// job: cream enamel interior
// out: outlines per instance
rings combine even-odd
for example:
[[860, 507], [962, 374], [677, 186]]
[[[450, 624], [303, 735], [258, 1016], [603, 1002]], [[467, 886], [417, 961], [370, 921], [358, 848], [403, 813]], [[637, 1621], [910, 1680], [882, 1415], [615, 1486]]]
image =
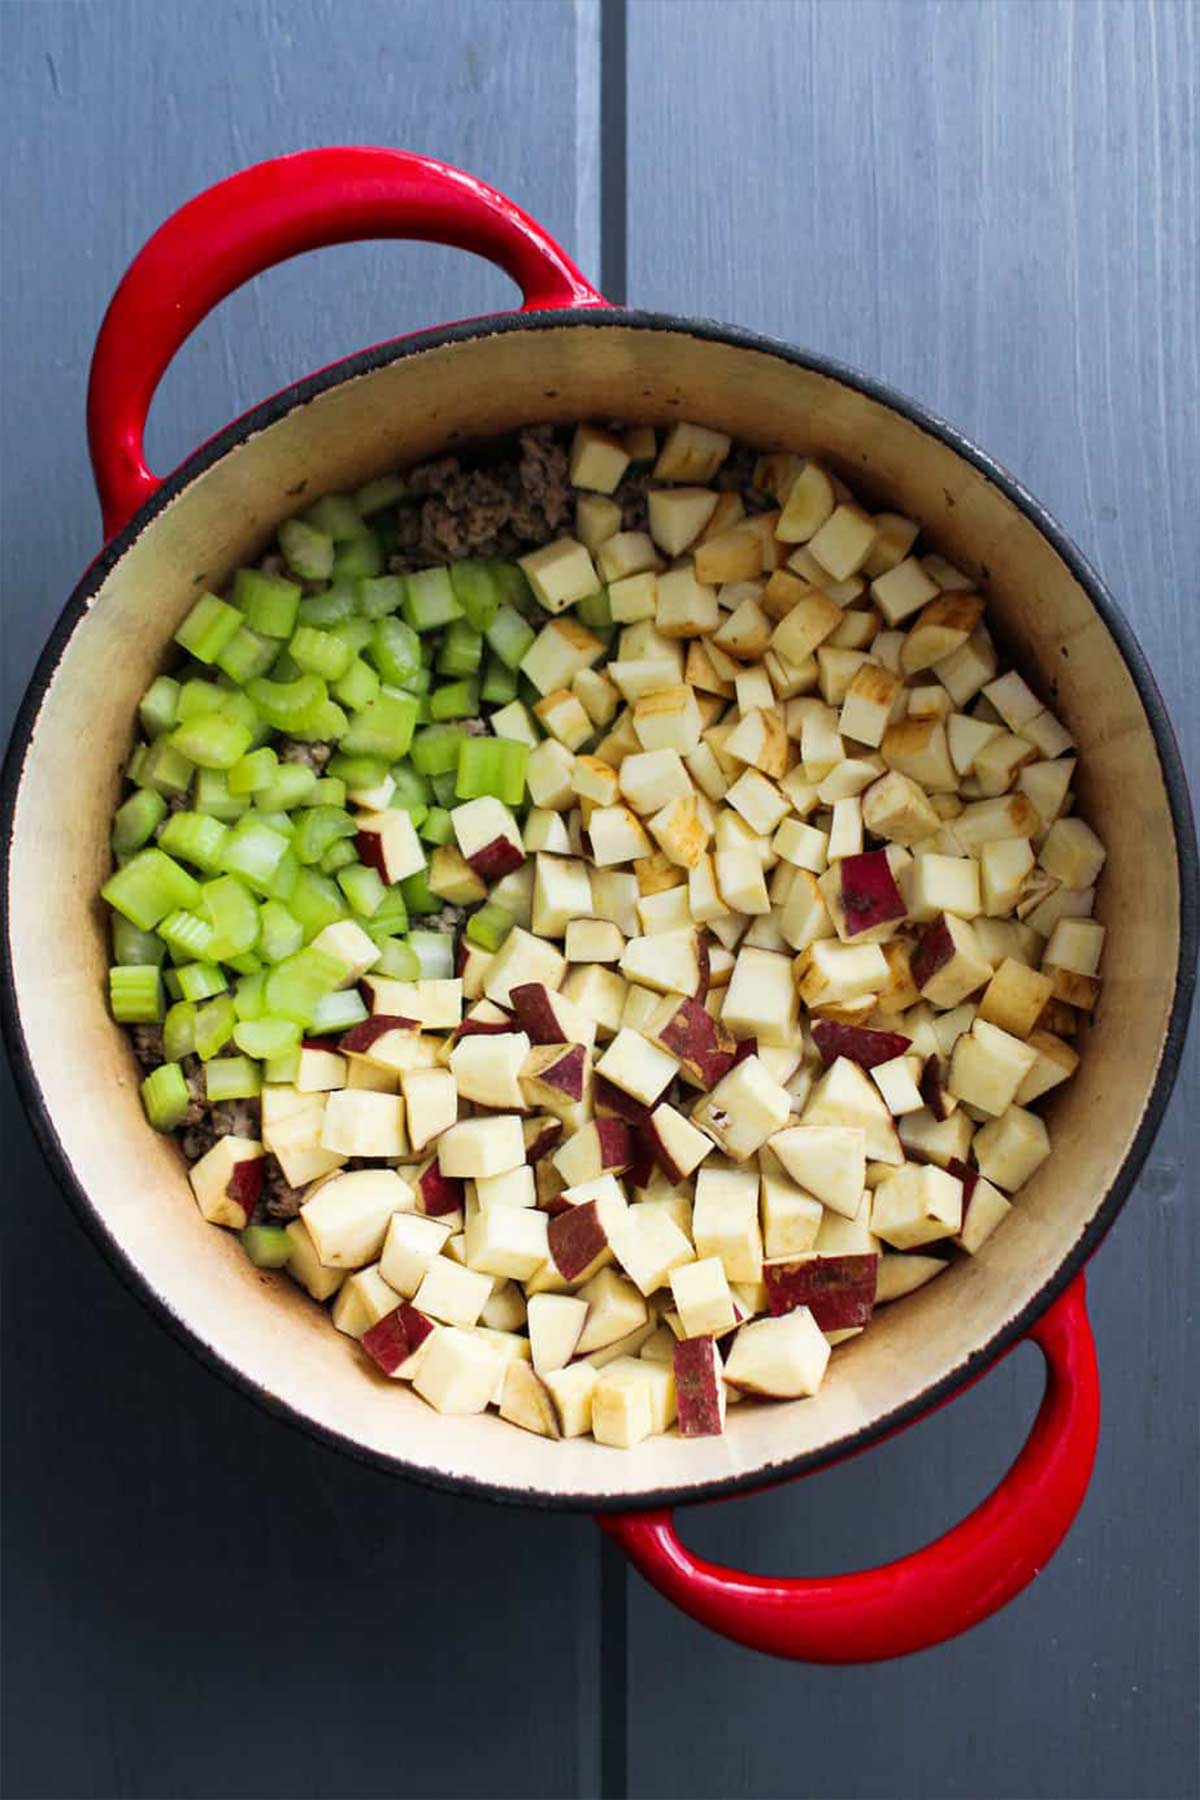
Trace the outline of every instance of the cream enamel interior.
[[[838, 1443], [909, 1403], [999, 1332], [1052, 1277], [1102, 1203], [1140, 1123], [1163, 1049], [1179, 957], [1180, 893], [1170, 809], [1151, 730], [1121, 654], [1084, 590], [1034, 524], [975, 468], [903, 416], [852, 388], [757, 349], [612, 322], [490, 334], [421, 351], [331, 388], [236, 447], [187, 486], [124, 553], [70, 639], [38, 714], [15, 808], [9, 923], [17, 1002], [33, 1071], [64, 1152], [109, 1235], [188, 1331], [254, 1384], [318, 1426], [421, 1472], [545, 1496], [636, 1496], [753, 1475]], [[259, 550], [277, 522], [319, 492], [346, 487], [460, 441], [535, 420], [590, 416], [659, 422], [692, 417], [765, 447], [818, 452], [869, 496], [919, 518], [937, 549], [986, 576], [991, 618], [1001, 625], [1018, 665], [1071, 728], [1080, 746], [1079, 807], [1109, 846], [1098, 911], [1108, 928], [1104, 990], [1078, 1076], [1048, 1108], [1054, 1151], [995, 1238], [924, 1291], [881, 1312], [865, 1335], [836, 1351], [824, 1388], [813, 1401], [732, 1408], [724, 1438], [684, 1442], [673, 1434], [624, 1453], [583, 1440], [553, 1445], [488, 1417], [443, 1418], [378, 1374], [293, 1283], [254, 1271], [233, 1236], [204, 1224], [193, 1204], [178, 1151], [144, 1124], [132, 1054], [105, 1009], [106, 943], [96, 891], [107, 871], [107, 830], [139, 695], [161, 664], [165, 643], [195, 595]]]

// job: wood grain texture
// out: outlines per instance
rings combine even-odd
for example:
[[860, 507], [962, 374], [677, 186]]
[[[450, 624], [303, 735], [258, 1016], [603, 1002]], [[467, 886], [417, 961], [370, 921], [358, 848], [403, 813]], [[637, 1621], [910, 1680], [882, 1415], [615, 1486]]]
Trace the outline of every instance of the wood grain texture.
[[[495, 1509], [407, 1487], [331, 1453], [259, 1413], [168, 1340], [110, 1275], [71, 1219], [5, 1089], [6, 1577], [4, 1791], [24, 1797], [498, 1795], [593, 1793], [599, 1784], [598, 1541], [588, 1522]], [[0, 205], [4, 223], [2, 578], [6, 723], [52, 620], [99, 541], [82, 425], [88, 357], [104, 306], [128, 259], [167, 212], [209, 182], [265, 155], [339, 140], [409, 145], [477, 170], [532, 209], [570, 248], [579, 227], [596, 228], [575, 195], [575, 12], [515, 4], [305, 0], [13, 5], [0, 6], [6, 89]], [[230, 300], [185, 349], [164, 383], [151, 425], [150, 455], [164, 470], [242, 408], [320, 363], [397, 332], [510, 304], [515, 290], [490, 266], [439, 248], [391, 244], [339, 248], [277, 270]], [[529, 1677], [529, 1643], [564, 1695], [551, 1709]]]
[[[1191, 592], [1199, 552], [1200, 295], [1198, 291], [1200, 14], [1192, 4], [835, 0], [635, 0], [629, 15], [629, 299], [637, 305], [722, 317], [813, 347], [881, 376], [964, 428], [1044, 500], [1105, 576], [1148, 651], [1194, 773], [1200, 756], [1193, 670], [1200, 665], [1200, 625]], [[1197, 1535], [1195, 1115], [1200, 1101], [1200, 1039], [1194, 1034], [1171, 1111], [1140, 1183], [1089, 1278], [1107, 1411], [1098, 1468], [1081, 1520], [1051, 1569], [1013, 1607], [965, 1640], [907, 1663], [860, 1671], [796, 1670], [707, 1642], [639, 1583], [630, 1591], [630, 1793], [709, 1796], [1022, 1796], [1180, 1800], [1196, 1793]], [[1009, 1463], [1037, 1405], [1037, 1357], [1025, 1350], [951, 1408], [863, 1461], [758, 1500], [697, 1511], [686, 1536], [706, 1553], [751, 1568], [815, 1574], [878, 1562], [927, 1540], [971, 1507]]]

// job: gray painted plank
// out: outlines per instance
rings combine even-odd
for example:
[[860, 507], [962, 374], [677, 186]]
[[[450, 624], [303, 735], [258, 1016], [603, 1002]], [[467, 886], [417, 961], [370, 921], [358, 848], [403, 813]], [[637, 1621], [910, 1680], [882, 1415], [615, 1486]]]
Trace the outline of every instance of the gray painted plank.
[[[794, 4], [767, 0], [633, 0], [629, 21], [629, 299], [635, 304], [723, 317], [810, 345], [883, 376], [963, 427], [1041, 495], [1106, 576], [1149, 651], [1195, 771], [1200, 737], [1190, 674], [1200, 661], [1200, 628], [1192, 596], [1200, 484], [1197, 91], [1200, 13], [1190, 4], [846, 0]], [[961, 1642], [900, 1665], [846, 1672], [788, 1668], [706, 1639], [637, 1582], [630, 1593], [631, 1794], [1076, 1797], [1171, 1800], [1196, 1794], [1197, 1551], [1194, 1293], [1197, 1271], [1193, 1123], [1200, 1098], [1200, 1040], [1193, 1036], [1184, 1077], [1138, 1190], [1093, 1268], [1090, 1291], [1105, 1385], [1105, 1427], [1095, 1483], [1077, 1527], [1050, 1571], [1004, 1615]], [[814, 1573], [868, 1564], [923, 1542], [970, 1508], [1009, 1462], [1037, 1404], [1037, 1355], [1026, 1349], [946, 1412], [861, 1462], [767, 1497], [697, 1512], [686, 1534], [704, 1552], [757, 1569]]]
[[[6, 1089], [6, 1672], [5, 1791], [20, 1797], [591, 1794], [598, 1787], [597, 1538], [589, 1523], [490, 1508], [406, 1487], [314, 1445], [233, 1395], [166, 1338], [114, 1280], [69, 1218]], [[54, 615], [97, 544], [98, 528], [83, 440], [87, 356], [107, 298], [131, 254], [167, 212], [205, 184], [265, 154], [344, 140], [410, 145], [478, 170], [536, 212], [568, 245], [594, 230], [594, 168], [582, 196], [574, 187], [576, 43], [572, 8], [538, 8], [536, 33], [525, 5], [410, 0], [403, 6], [297, 0], [250, 4], [11, 4], [0, 7], [6, 77], [2, 206], [5, 224], [3, 505], [4, 699], [6, 721]], [[163, 468], [251, 402], [324, 361], [396, 332], [509, 304], [514, 291], [499, 272], [455, 252], [394, 244], [333, 250], [275, 272], [225, 305], [188, 346], [164, 384], [149, 440]], [[529, 1673], [528, 1644], [565, 1697], [549, 1708]]]

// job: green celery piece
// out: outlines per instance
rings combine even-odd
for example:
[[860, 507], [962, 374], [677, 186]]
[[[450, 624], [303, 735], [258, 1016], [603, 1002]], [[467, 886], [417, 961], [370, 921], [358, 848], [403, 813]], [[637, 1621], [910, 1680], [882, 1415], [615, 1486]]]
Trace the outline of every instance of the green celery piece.
[[501, 607], [484, 633], [487, 644], [502, 664], [510, 669], [516, 669], [535, 640], [536, 634], [524, 617], [509, 604]]
[[447, 979], [452, 977], [454, 972], [454, 936], [448, 933], [417, 929], [409, 934], [408, 943], [417, 957], [421, 972], [420, 979]]
[[428, 804], [431, 792], [429, 780], [407, 764], [398, 764], [392, 768], [391, 773], [396, 786], [391, 803], [395, 808], [408, 809], [420, 804]]
[[419, 832], [429, 812], [429, 808], [423, 803], [418, 803], [405, 809], [408, 813], [415, 829]]
[[224, 716], [253, 729], [258, 722], [255, 710], [244, 694], [234, 688], [222, 686], [215, 680], [204, 678], [190, 678], [181, 685], [178, 706], [178, 724], [182, 725], [212, 714]]
[[456, 774], [455, 792], [458, 799], [465, 800], [486, 796], [496, 797], [512, 807], [524, 801], [529, 747], [515, 740], [484, 737], [464, 737], [460, 745]]
[[176, 642], [202, 663], [211, 664], [243, 624], [243, 619], [238, 609], [210, 593], [204, 593], [195, 603], [174, 635]]
[[280, 762], [270, 780], [255, 793], [253, 801], [256, 810], [272, 813], [288, 812], [309, 802], [317, 782], [317, 774], [305, 763]]
[[376, 533], [363, 528], [357, 537], [337, 544], [335, 548], [333, 573], [335, 579], [360, 578], [372, 578], [380, 576], [384, 569], [384, 555], [382, 541]]
[[357, 852], [355, 846], [345, 838], [332, 844], [324, 854], [317, 866], [323, 874], [335, 876], [344, 868], [357, 862]]
[[336, 542], [349, 541], [361, 534], [364, 529], [362, 516], [354, 499], [350, 495], [332, 493], [322, 496], [312, 504], [302, 516], [306, 523], [330, 536]]
[[356, 656], [351, 662], [344, 676], [334, 684], [334, 697], [351, 712], [358, 712], [375, 700], [380, 690], [380, 679], [377, 673], [362, 657]]
[[510, 605], [523, 612], [533, 605], [534, 599], [532, 589], [523, 569], [516, 563], [494, 558], [489, 565], [501, 595], [502, 603]]
[[403, 685], [403, 690], [412, 694], [419, 698], [428, 694], [432, 686], [433, 678], [431, 668], [422, 665]]
[[342, 1032], [363, 1021], [369, 1016], [368, 1009], [357, 989], [349, 988], [326, 993], [317, 1003], [307, 1028], [308, 1032], [317, 1035]]
[[243, 724], [224, 713], [215, 711], [207, 715], [190, 718], [176, 727], [166, 741], [194, 764], [202, 768], [226, 771], [243, 756], [252, 745], [254, 733]]
[[138, 786], [155, 790], [168, 799], [181, 797], [187, 794], [195, 771], [194, 764], [173, 745], [169, 735], [164, 735], [145, 748], [136, 777]]
[[340, 868], [336, 875], [337, 882], [354, 913], [363, 918], [369, 918], [379, 910], [388, 889], [377, 871], [356, 860]]
[[460, 724], [441, 723], [427, 726], [415, 734], [410, 751], [410, 760], [413, 767], [419, 774], [433, 776], [455, 770], [458, 765], [461, 744], [466, 738]]
[[195, 1027], [197, 1008], [193, 1001], [181, 999], [168, 1010], [163, 1023], [164, 1055], [168, 1061], [177, 1061], [195, 1053]]
[[241, 568], [235, 574], [233, 592], [234, 604], [242, 610], [247, 625], [258, 633], [278, 640], [288, 638], [294, 626], [302, 591], [297, 583], [250, 568]]
[[231, 996], [222, 995], [197, 1008], [195, 1020], [195, 1053], [205, 1062], [211, 1060], [229, 1040], [236, 1023], [236, 1016]]
[[302, 867], [291, 895], [288, 900], [288, 909], [301, 924], [306, 945], [326, 926], [348, 916], [348, 910], [340, 890], [334, 881], [310, 867]]
[[307, 625], [299, 625], [290, 641], [288, 650], [297, 666], [328, 681], [335, 681], [345, 674], [353, 658], [353, 652], [349, 645], [329, 632]]
[[153, 740], [171, 729], [176, 724], [180, 684], [170, 677], [164, 675], [156, 678], [143, 695], [138, 708], [139, 720], [148, 739]]
[[451, 677], [464, 677], [476, 674], [480, 670], [483, 654], [483, 637], [465, 620], [453, 621], [443, 635], [436, 662], [437, 671]]
[[481, 687], [481, 697], [484, 702], [496, 706], [507, 705], [517, 697], [518, 683], [515, 669], [510, 669], [493, 654], [489, 654]]
[[138, 852], [103, 885], [101, 896], [133, 924], [143, 931], [150, 931], [169, 913], [182, 907], [193, 907], [200, 898], [200, 886], [189, 873], [161, 850], [151, 847]]
[[317, 781], [309, 797], [309, 803], [313, 805], [330, 805], [340, 807], [344, 806], [347, 796], [347, 785], [345, 781], [335, 776], [327, 774]]
[[296, 1022], [267, 1017], [239, 1021], [234, 1030], [234, 1042], [244, 1054], [262, 1060], [282, 1054], [300, 1043], [301, 1028]]
[[340, 739], [340, 750], [348, 756], [363, 755], [391, 762], [408, 754], [412, 743], [417, 714], [417, 701], [406, 695], [381, 694], [360, 710]]
[[240, 817], [250, 808], [249, 797], [232, 794], [229, 789], [226, 771], [201, 770], [197, 772], [193, 804], [196, 811], [227, 823], [234, 821]]
[[170, 815], [160, 832], [158, 840], [160, 848], [206, 873], [219, 873], [223, 850], [229, 831], [227, 826], [211, 816], [197, 812], [179, 811]]
[[205, 884], [202, 893], [200, 911], [214, 926], [214, 938], [210, 950], [215, 959], [225, 961], [250, 951], [255, 947], [258, 935], [258, 906], [248, 888], [235, 875], [224, 875]]
[[261, 1074], [258, 1064], [245, 1056], [227, 1056], [208, 1060], [205, 1070], [206, 1097], [210, 1103], [257, 1097], [261, 1090]]
[[352, 757], [342, 754], [337, 754], [331, 758], [327, 766], [327, 773], [343, 783], [347, 792], [367, 790], [377, 787], [384, 781], [389, 772], [387, 760], [361, 756]]
[[356, 597], [358, 611], [364, 619], [373, 620], [398, 612], [404, 596], [404, 581], [400, 575], [380, 575], [360, 578], [356, 586]]
[[302, 725], [293, 725], [290, 735], [297, 740], [313, 743], [336, 743], [348, 727], [349, 721], [345, 712], [333, 701], [327, 698], [316, 711], [313, 717]]
[[264, 1078], [269, 1084], [294, 1084], [299, 1074], [301, 1048], [297, 1046], [267, 1059], [264, 1066]]
[[124, 771], [124, 778], [134, 786], [142, 786], [142, 775], [149, 747], [145, 742], [138, 742], [131, 753]]
[[412, 573], [405, 577], [405, 591], [402, 606], [404, 618], [413, 629], [420, 633], [430, 632], [464, 616], [464, 610], [455, 596], [449, 572], [445, 567], [434, 567]]
[[296, 824], [293, 846], [301, 864], [308, 865], [317, 863], [329, 848], [340, 839], [353, 838], [357, 830], [356, 822], [348, 812], [334, 807], [315, 807], [295, 814]]
[[486, 951], [493, 952], [498, 950], [515, 925], [514, 916], [496, 902], [487, 901], [467, 919], [466, 936], [469, 941]]
[[109, 968], [109, 1000], [113, 1018], [121, 1024], [157, 1023], [162, 1019], [164, 1010], [161, 972], [156, 966], [143, 964], [131, 967], [115, 966]]
[[263, 996], [266, 976], [263, 971], [240, 976], [235, 984], [233, 995], [235, 1012], [239, 1022], [254, 1020], [262, 1016], [264, 1003]]
[[421, 668], [420, 640], [412, 627], [403, 620], [392, 616], [386, 616], [375, 621], [370, 654], [376, 668], [383, 679], [403, 687], [408, 687]]
[[253, 630], [244, 624], [216, 658], [216, 666], [231, 679], [241, 685], [256, 677], [265, 675], [272, 669], [279, 652], [279, 640]]
[[288, 683], [258, 677], [247, 684], [247, 694], [263, 718], [277, 731], [292, 733], [305, 727], [319, 716], [327, 698], [326, 683], [317, 675], [307, 671]]
[[267, 898], [286, 904], [294, 890], [301, 866], [293, 848], [289, 843], [289, 848], [278, 864], [270, 884]]
[[333, 539], [329, 534], [301, 518], [286, 520], [279, 528], [278, 537], [281, 552], [293, 573], [304, 580], [327, 580], [332, 572], [334, 551]]
[[460, 680], [434, 689], [430, 697], [430, 719], [435, 722], [474, 717], [478, 714], [480, 697], [478, 683], [471, 680]]
[[156, 1130], [166, 1133], [173, 1131], [182, 1123], [189, 1109], [190, 1099], [186, 1081], [177, 1061], [167, 1061], [154, 1070], [141, 1082], [140, 1092], [147, 1119]]
[[115, 963], [130, 966], [145, 964], [158, 966], [162, 964], [166, 948], [155, 932], [140, 930], [120, 914], [114, 912], [111, 919], [112, 933], [113, 959]]
[[260, 931], [259, 950], [266, 963], [276, 963], [299, 950], [303, 946], [304, 932], [302, 925], [281, 902], [271, 899], [264, 903], [259, 914]]
[[141, 788], [128, 797], [114, 813], [111, 841], [114, 854], [124, 857], [131, 854], [148, 842], [167, 813], [167, 803], [158, 792], [148, 788]]
[[262, 971], [262, 962], [256, 952], [245, 952], [232, 955], [227, 959], [227, 968], [237, 975], [244, 976], [256, 974]]
[[167, 915], [157, 926], [158, 933], [175, 959], [187, 962], [203, 958], [209, 954], [213, 939], [213, 932], [209, 923], [196, 913], [185, 909], [179, 909]]
[[309, 946], [272, 967], [268, 975], [265, 992], [265, 1003], [269, 1014], [307, 1027], [320, 1000], [338, 987], [346, 972], [341, 960]]
[[406, 940], [398, 937], [389, 937], [378, 942], [380, 951], [379, 959], [372, 972], [389, 978], [406, 981], [416, 981], [420, 976], [420, 964], [416, 955]]
[[393, 473], [373, 478], [356, 491], [354, 499], [359, 511], [364, 518], [394, 505], [408, 497], [408, 487], [403, 477]]
[[593, 630], [605, 630], [612, 626], [613, 622], [610, 602], [607, 588], [603, 588], [594, 594], [586, 596], [577, 602], [574, 609], [577, 617], [582, 624]]
[[357, 612], [354, 583], [342, 582], [335, 586], [331, 586], [318, 594], [306, 596], [301, 600], [298, 612], [298, 624], [327, 629], [352, 620]]
[[176, 974], [181, 996], [185, 1001], [196, 1002], [210, 998], [226, 991], [228, 984], [225, 974], [219, 966], [209, 962], [197, 961], [178, 968]]
[[240, 1234], [240, 1242], [251, 1264], [259, 1269], [278, 1269], [286, 1266], [290, 1259], [293, 1247], [292, 1241], [285, 1228], [277, 1225], [248, 1225]]
[[[447, 771], [436, 773], [431, 779], [432, 796], [434, 804], [441, 807], [452, 808], [456, 800], [456, 772], [452, 769]], [[415, 825], [420, 829], [421, 820], [414, 820]]]
[[429, 811], [419, 828], [419, 833], [422, 839], [436, 846], [449, 844], [455, 835], [450, 811], [440, 806], [436, 806]]
[[430, 890], [427, 868], [418, 871], [402, 880], [399, 884], [407, 910], [411, 914], [429, 914], [440, 911], [443, 904], [442, 900]]
[[374, 624], [372, 620], [363, 617], [355, 616], [336, 624], [330, 628], [330, 635], [348, 646], [352, 652], [356, 656], [371, 644], [374, 634]]
[[408, 914], [403, 895], [398, 886], [393, 886], [386, 889], [384, 897], [377, 909], [366, 923], [369, 933], [376, 941], [408, 930]]
[[281, 859], [289, 848], [288, 839], [262, 820], [251, 814], [238, 821], [229, 834], [222, 853], [222, 865], [225, 873], [238, 877], [253, 890], [265, 896], [269, 894], [271, 881]]
[[246, 753], [228, 772], [228, 783], [230, 794], [252, 795], [271, 783], [280, 765], [275, 751], [268, 745]]
[[492, 565], [483, 561], [462, 559], [451, 566], [450, 573], [453, 590], [468, 623], [475, 633], [482, 633], [490, 625], [501, 605], [502, 595]]

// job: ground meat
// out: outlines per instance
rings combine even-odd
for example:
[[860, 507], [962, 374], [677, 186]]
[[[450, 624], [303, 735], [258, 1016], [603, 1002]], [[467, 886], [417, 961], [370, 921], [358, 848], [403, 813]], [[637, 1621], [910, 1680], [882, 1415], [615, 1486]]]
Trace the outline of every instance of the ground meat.
[[189, 810], [191, 805], [191, 795], [190, 788], [179, 794], [174, 794], [167, 796], [167, 803], [168, 813], [176, 813], [180, 811]]
[[258, 1209], [266, 1219], [274, 1223], [284, 1223], [298, 1216], [304, 1193], [304, 1189], [293, 1187], [288, 1183], [280, 1165], [274, 1155], [268, 1154], [263, 1158], [263, 1186]]
[[568, 474], [568, 458], [565, 446], [555, 439], [552, 426], [526, 428], [519, 435], [520, 459], [518, 468], [519, 494], [512, 510], [511, 525], [518, 536], [532, 542], [541, 543], [556, 533], [566, 520], [571, 508], [573, 493]]
[[274, 577], [286, 577], [287, 571], [284, 557], [276, 552], [270, 552], [259, 561], [258, 568], [264, 574]]
[[325, 743], [308, 743], [284, 738], [277, 746], [277, 754], [280, 762], [306, 766], [320, 776], [332, 754], [332, 745]]
[[437, 913], [429, 917], [426, 922], [430, 929], [445, 933], [453, 933], [461, 928], [465, 915], [464, 907], [447, 904]]
[[407, 572], [430, 563], [442, 563], [466, 556], [509, 557], [531, 544], [541, 544], [558, 533], [568, 522], [573, 494], [568, 475], [567, 451], [550, 426], [525, 428], [500, 454], [461, 458], [448, 455], [418, 466], [409, 473], [410, 488], [420, 500], [419, 509], [401, 509], [397, 516], [397, 541], [388, 562], [393, 572]]
[[179, 1139], [180, 1146], [185, 1157], [190, 1162], [197, 1162], [216, 1144], [218, 1135], [212, 1128], [211, 1119], [202, 1113], [200, 1118], [194, 1124], [186, 1124]]
[[217, 1103], [212, 1108], [211, 1119], [216, 1138], [232, 1135], [258, 1140], [260, 1131], [260, 1105], [258, 1100], [244, 1098]]
[[152, 1070], [164, 1061], [163, 1035], [161, 1026], [150, 1024], [140, 1024], [130, 1027], [130, 1036], [135, 1056], [143, 1069]]
[[445, 458], [436, 466], [441, 472], [436, 488], [422, 504], [420, 547], [430, 561], [455, 560], [467, 556], [496, 554], [499, 535], [510, 520], [513, 508], [512, 497], [503, 480], [485, 470], [462, 470], [456, 458]]
[[257, 1139], [260, 1131], [260, 1108], [257, 1099], [239, 1099], [213, 1104], [207, 1100], [203, 1064], [194, 1056], [188, 1056], [181, 1063], [189, 1094], [189, 1106], [182, 1122], [182, 1131], [179, 1141], [185, 1158], [194, 1162], [207, 1153], [221, 1137], [234, 1135]]
[[647, 492], [650, 486], [650, 471], [643, 467], [626, 474], [612, 495], [612, 499], [620, 507], [622, 519], [621, 526], [622, 531], [643, 531], [647, 530], [648, 516]]
[[489, 730], [487, 722], [481, 718], [472, 718], [462, 722], [465, 735], [472, 737], [487, 735]]

